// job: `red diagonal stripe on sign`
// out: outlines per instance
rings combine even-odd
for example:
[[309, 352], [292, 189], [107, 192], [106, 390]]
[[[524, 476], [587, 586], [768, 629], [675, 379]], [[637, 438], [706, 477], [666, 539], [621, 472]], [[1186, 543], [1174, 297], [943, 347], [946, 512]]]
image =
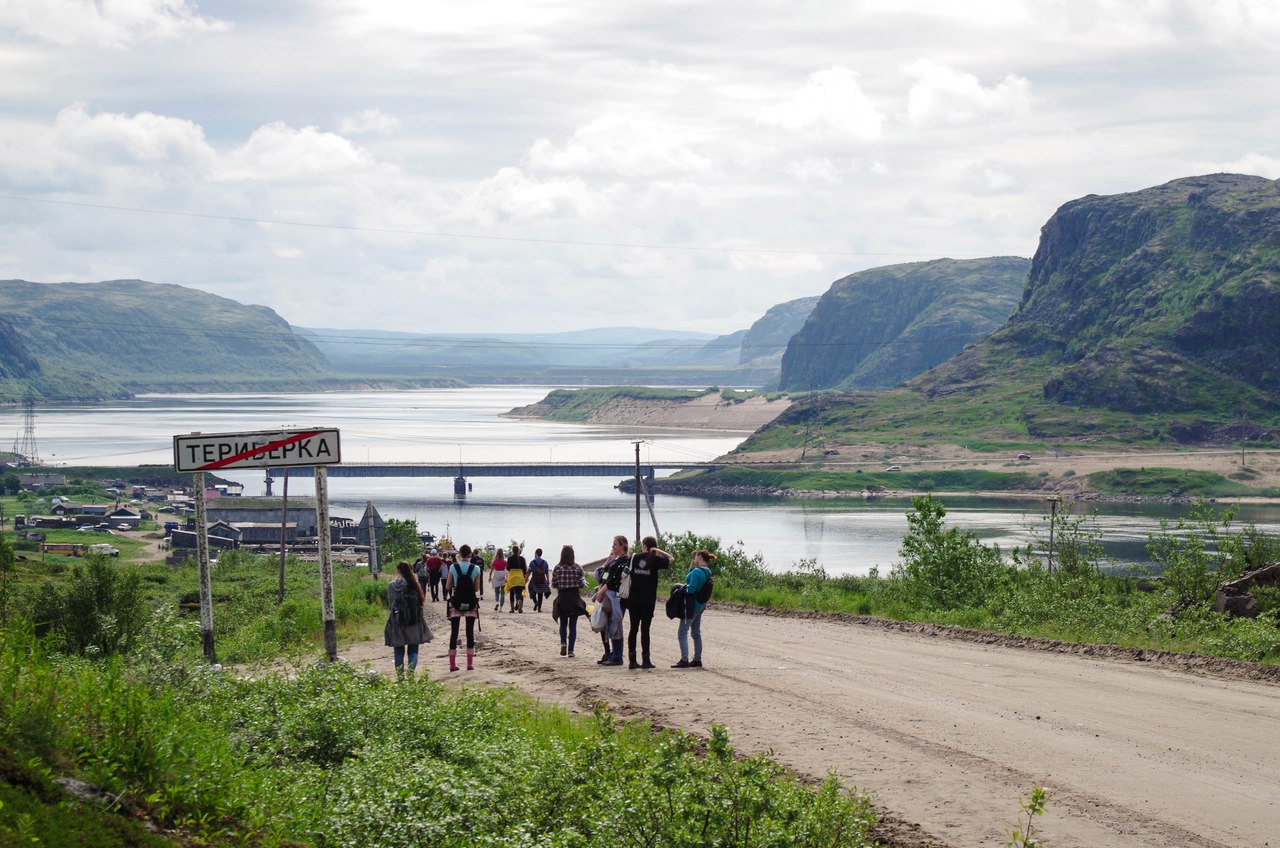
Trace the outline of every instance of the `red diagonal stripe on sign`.
[[213, 470], [224, 467], [244, 459], [311, 438], [319, 434], [319, 431], [295, 434], [285, 439], [265, 444], [220, 460], [198, 467], [197, 471]]

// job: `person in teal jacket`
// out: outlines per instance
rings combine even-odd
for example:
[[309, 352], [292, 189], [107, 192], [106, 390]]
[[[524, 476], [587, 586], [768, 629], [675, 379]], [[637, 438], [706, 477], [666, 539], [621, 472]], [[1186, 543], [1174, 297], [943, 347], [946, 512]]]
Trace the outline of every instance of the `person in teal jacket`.
[[[679, 624], [678, 639], [681, 655], [680, 661], [671, 667], [676, 668], [703, 668], [702, 658], [703, 644], [701, 632], [701, 618], [707, 604], [696, 601], [697, 595], [711, 578], [710, 563], [716, 559], [715, 555], [706, 550], [697, 550], [692, 555], [692, 566], [686, 577], [685, 596], [686, 600], [685, 613]], [[689, 657], [688, 636], [692, 632], [694, 648], [692, 661]]]

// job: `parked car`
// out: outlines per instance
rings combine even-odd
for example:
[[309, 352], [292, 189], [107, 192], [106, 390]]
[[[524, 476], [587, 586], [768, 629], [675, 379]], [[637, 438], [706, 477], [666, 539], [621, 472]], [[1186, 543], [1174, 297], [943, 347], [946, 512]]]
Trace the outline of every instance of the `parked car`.
[[1024, 461], [1031, 460], [1032, 456], [1028, 453], [1019, 453], [1016, 458], [1020, 461]]
[[887, 472], [897, 472], [902, 471], [902, 467], [899, 465], [891, 465], [884, 470]]
[[113, 557], [119, 557], [120, 550], [108, 544], [93, 544], [88, 546], [88, 552], [91, 554], [98, 554]]

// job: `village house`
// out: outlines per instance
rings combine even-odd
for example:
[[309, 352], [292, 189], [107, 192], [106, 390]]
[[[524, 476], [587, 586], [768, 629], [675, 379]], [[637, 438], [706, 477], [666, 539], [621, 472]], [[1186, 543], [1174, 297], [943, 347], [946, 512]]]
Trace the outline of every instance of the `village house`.
[[32, 491], [46, 487], [67, 485], [66, 475], [55, 473], [23, 473], [18, 475], [20, 487], [23, 491]]

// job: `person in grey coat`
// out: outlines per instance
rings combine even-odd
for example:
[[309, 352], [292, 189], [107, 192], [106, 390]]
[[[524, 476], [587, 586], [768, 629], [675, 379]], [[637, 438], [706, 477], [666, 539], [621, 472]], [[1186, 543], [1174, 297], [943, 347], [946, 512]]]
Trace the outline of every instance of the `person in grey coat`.
[[[398, 577], [390, 581], [387, 586], [388, 620], [384, 629], [384, 644], [393, 648], [393, 658], [397, 675], [403, 675], [406, 656], [410, 673], [416, 670], [420, 645], [432, 640], [433, 636], [422, 612], [425, 595], [408, 563], [401, 561], [397, 566]], [[400, 597], [418, 605], [419, 612], [416, 624], [402, 625], [397, 619], [395, 611]]]

